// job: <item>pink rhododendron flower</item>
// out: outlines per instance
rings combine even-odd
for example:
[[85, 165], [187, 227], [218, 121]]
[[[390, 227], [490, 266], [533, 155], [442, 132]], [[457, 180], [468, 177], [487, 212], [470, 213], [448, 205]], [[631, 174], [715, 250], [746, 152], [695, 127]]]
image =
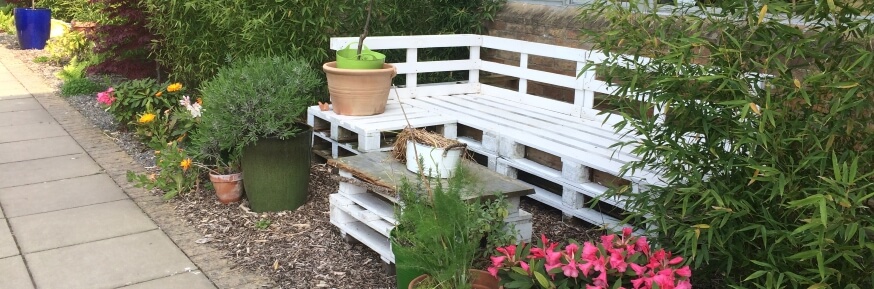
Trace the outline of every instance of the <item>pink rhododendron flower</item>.
[[[559, 243], [549, 241], [545, 235], [541, 236], [542, 245], [535, 247], [524, 242], [518, 247], [512, 245], [496, 248], [500, 254], [491, 257], [493, 265], [488, 268], [489, 273], [500, 278], [526, 278], [544, 288], [554, 288], [559, 284], [565, 284], [571, 289], [617, 288], [628, 289], [651, 289], [655, 287], [662, 289], [691, 289], [690, 279], [692, 272], [688, 266], [681, 266], [684, 261], [684, 257], [674, 256], [663, 249], [652, 249], [645, 237], [633, 236], [633, 228], [623, 228], [622, 233], [602, 236], [598, 242], [567, 243], [559, 250]], [[527, 256], [518, 261], [515, 252], [528, 252]], [[541, 278], [545, 275], [550, 276], [545, 281]], [[534, 267], [530, 264], [541, 264]], [[542, 276], [537, 280], [533, 279]]]
[[691, 271], [689, 267], [690, 266], [684, 266], [680, 268], [675, 270], [674, 273], [682, 277], [688, 278], [691, 277], [692, 272]]
[[492, 266], [497, 267], [501, 267], [506, 259], [506, 256], [491, 256]]
[[520, 266], [525, 272], [530, 273], [530, 269], [529, 265], [525, 262], [524, 261], [520, 261]]
[[97, 101], [106, 105], [112, 105], [112, 104], [116, 99], [114, 96], [114, 89], [111, 87], [106, 90], [107, 91], [99, 92], [97, 95]]
[[567, 265], [562, 266], [562, 270], [564, 275], [568, 277], [575, 278], [577, 278], [579, 274], [578, 268], [576, 263], [572, 258]]
[[619, 272], [625, 272], [628, 265], [625, 261], [625, 256], [623, 256], [621, 252], [612, 252], [610, 258], [610, 265]]
[[583, 246], [582, 257], [584, 259], [588, 260], [592, 260], [596, 259], [596, 258], [595, 254], [598, 252], [598, 248], [595, 246], [590, 242], [585, 242]]

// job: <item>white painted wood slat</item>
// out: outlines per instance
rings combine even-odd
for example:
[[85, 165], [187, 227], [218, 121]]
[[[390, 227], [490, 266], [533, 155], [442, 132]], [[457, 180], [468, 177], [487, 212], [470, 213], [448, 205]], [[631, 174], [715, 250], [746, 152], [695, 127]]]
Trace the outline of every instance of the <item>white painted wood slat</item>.
[[[444, 35], [427, 35], [405, 36], [375, 36], [367, 37], [364, 42], [371, 50], [386, 49], [428, 48], [453, 47], [462, 47], [481, 46], [483, 36], [472, 34], [446, 34]], [[330, 41], [330, 49], [337, 50], [344, 48], [348, 43], [357, 42], [360, 37], [332, 37]]]

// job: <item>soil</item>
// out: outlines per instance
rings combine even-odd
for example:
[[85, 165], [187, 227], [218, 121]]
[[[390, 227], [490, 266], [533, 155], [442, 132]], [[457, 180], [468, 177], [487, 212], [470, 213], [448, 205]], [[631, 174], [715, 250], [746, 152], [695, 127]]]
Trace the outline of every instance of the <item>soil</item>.
[[[396, 288], [394, 276], [387, 273], [384, 264], [376, 253], [360, 243], [344, 241], [336, 227], [329, 223], [328, 196], [337, 190], [337, 182], [331, 178], [331, 168], [316, 163], [312, 168], [309, 202], [295, 211], [271, 213], [254, 213], [249, 210], [245, 200], [241, 203], [225, 205], [218, 202], [213, 192], [202, 189], [181, 195], [169, 201], [176, 206], [177, 215], [205, 236], [199, 242], [210, 244], [232, 258], [238, 266], [256, 269], [261, 274], [269, 277], [282, 288]], [[154, 153], [143, 145], [132, 133], [119, 130], [120, 126], [97, 102], [95, 95], [82, 95], [64, 98], [135, 159], [139, 164], [148, 169], [154, 169]], [[588, 240], [600, 235], [602, 231], [579, 224], [568, 224], [561, 222], [561, 212], [523, 197], [522, 209], [532, 213], [534, 238], [544, 234], [554, 240]], [[62, 82], [54, 76], [62, 67], [48, 63], [34, 63], [34, 59], [46, 53], [36, 50], [19, 50], [14, 36], [0, 32], [0, 44], [8, 48], [21, 60], [53, 87], [57, 88]]]

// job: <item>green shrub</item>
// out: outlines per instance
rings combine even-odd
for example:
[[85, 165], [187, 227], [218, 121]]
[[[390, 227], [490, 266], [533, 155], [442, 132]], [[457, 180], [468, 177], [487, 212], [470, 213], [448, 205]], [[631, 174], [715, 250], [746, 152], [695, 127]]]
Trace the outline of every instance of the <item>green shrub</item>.
[[[213, 76], [221, 66], [250, 54], [261, 55], [292, 55], [305, 60], [314, 67], [318, 67], [328, 59], [333, 59], [333, 55], [329, 54], [328, 44], [330, 36], [357, 36], [362, 32], [367, 0], [314, 1], [232, 1], [194, 0], [182, 1], [160, 0], [144, 0], [143, 4], [149, 13], [149, 29], [162, 40], [156, 42], [155, 56], [161, 65], [169, 69], [172, 77], [195, 85]], [[505, 0], [433, 0], [419, 1], [397, 0], [380, 0], [376, 3], [370, 35], [401, 35], [463, 33], [477, 33], [482, 31], [486, 22], [492, 19]], [[451, 51], [459, 59], [466, 57], [467, 50]], [[401, 60], [405, 56], [389, 54], [389, 61]], [[428, 60], [430, 52], [421, 51], [419, 56]]]
[[87, 61], [80, 61], [76, 58], [74, 58], [69, 61], [69, 63], [62, 68], [62, 70], [58, 72], [56, 76], [62, 80], [66, 81], [76, 79], [84, 78], [86, 74], [86, 70], [89, 66], [93, 64], [93, 60]]
[[93, 54], [92, 51], [94, 44], [90, 41], [88, 41], [83, 33], [74, 31], [71, 31], [59, 37], [52, 38], [48, 40], [44, 50], [49, 53], [48, 54], [49, 61], [58, 64], [64, 64], [70, 62], [74, 57], [81, 60], [91, 58]]
[[[622, 145], [634, 145], [641, 160], [630, 165], [629, 170], [646, 169], [662, 173], [666, 186], [650, 186], [648, 191], [638, 193], [625, 189], [611, 192], [627, 196], [635, 217], [646, 218], [657, 226], [658, 240], [674, 252], [691, 258], [698, 279], [720, 280], [736, 288], [874, 288], [874, 275], [870, 274], [874, 257], [874, 212], [871, 208], [874, 185], [874, 57], [870, 44], [874, 31], [870, 18], [865, 18], [874, 7], [870, 1], [838, 2], [728, 1], [717, 2], [721, 15], [709, 10], [696, 16], [638, 11], [634, 2], [629, 9], [612, 2], [601, 2], [585, 7], [581, 17], [604, 25], [584, 31], [587, 40], [611, 54], [606, 62], [613, 67], [600, 67], [601, 76], [619, 85], [617, 104], [624, 113], [618, 127], [633, 130], [643, 141]], [[649, 113], [655, 106], [667, 113], [664, 118]], [[647, 105], [625, 99], [654, 102]]]
[[202, 89], [204, 114], [202, 118], [202, 125], [198, 130], [207, 138], [215, 138], [221, 150], [239, 152], [247, 145], [255, 143], [259, 138], [273, 138], [286, 139], [294, 136], [302, 130], [300, 122], [303, 118], [307, 108], [315, 103], [314, 91], [322, 85], [319, 74], [302, 60], [285, 57], [250, 57], [233, 63], [227, 67], [220, 69], [217, 76], [204, 84]]
[[97, 92], [104, 88], [103, 86], [87, 78], [73, 78], [75, 79], [70, 79], [63, 82], [60, 88], [60, 92], [62, 96], [89, 95]]
[[0, 7], [0, 32], [4, 32], [9, 33], [14, 35], [16, 33], [14, 23], [14, 18], [12, 14], [12, 10], [15, 6], [8, 4]]

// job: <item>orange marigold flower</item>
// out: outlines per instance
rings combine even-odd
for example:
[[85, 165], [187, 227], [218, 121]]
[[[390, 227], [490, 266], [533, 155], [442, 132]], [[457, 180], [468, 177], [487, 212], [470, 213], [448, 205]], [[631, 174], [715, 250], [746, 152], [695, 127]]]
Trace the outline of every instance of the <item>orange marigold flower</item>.
[[163, 92], [161, 91], [158, 92], [154, 95], [157, 97], [161, 97]]
[[143, 124], [151, 122], [155, 119], [156, 115], [151, 113], [147, 113], [143, 115], [138, 119], [139, 124], [140, 123]]
[[187, 169], [189, 169], [191, 165], [192, 161], [190, 158], [186, 158], [180, 162], [180, 167], [182, 167], [183, 171], [187, 171]]
[[196, 101], [197, 104], [203, 105], [203, 103], [202, 98], [197, 98]]
[[168, 92], [175, 92], [181, 90], [183, 87], [181, 83], [173, 83], [168, 86], [167, 89]]

